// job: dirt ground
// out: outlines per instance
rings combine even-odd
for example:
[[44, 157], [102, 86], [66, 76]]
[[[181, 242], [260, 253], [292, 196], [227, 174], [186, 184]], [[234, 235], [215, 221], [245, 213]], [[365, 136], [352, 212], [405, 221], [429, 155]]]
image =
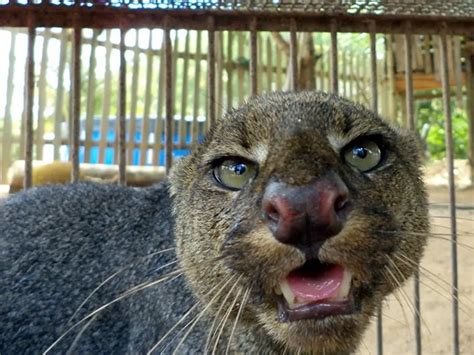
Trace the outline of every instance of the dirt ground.
[[[422, 345], [424, 354], [452, 354], [453, 322], [450, 288], [452, 266], [451, 261], [451, 243], [449, 239], [449, 227], [448, 190], [446, 186], [446, 177], [439, 166], [430, 166], [426, 173], [430, 196], [433, 237], [429, 241], [423, 260], [420, 278], [421, 284]], [[461, 188], [456, 191], [458, 242], [458, 258], [459, 300], [460, 304], [459, 315], [460, 348], [461, 354], [474, 354], [474, 187], [466, 188], [466, 171], [463, 167], [457, 170], [456, 181]], [[414, 286], [414, 280], [409, 280], [397, 295], [403, 305], [403, 309], [395, 297], [391, 296], [384, 305], [383, 319], [384, 355], [415, 354], [416, 346], [414, 335], [414, 314], [409, 304], [404, 299], [403, 293], [407, 295], [411, 303]], [[366, 334], [357, 355], [376, 354], [375, 319]], [[5, 196], [4, 191], [0, 191], [0, 198]]]

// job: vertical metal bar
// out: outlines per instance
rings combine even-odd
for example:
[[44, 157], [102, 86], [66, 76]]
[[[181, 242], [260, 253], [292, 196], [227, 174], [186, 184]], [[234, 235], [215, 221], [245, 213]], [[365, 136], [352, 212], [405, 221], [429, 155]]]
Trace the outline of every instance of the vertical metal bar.
[[453, 38], [454, 46], [453, 52], [454, 58], [454, 70], [456, 85], [456, 99], [458, 108], [462, 108], [463, 104], [462, 85], [463, 87], [462, 78], [462, 72], [461, 49], [461, 40], [460, 36], [456, 36]]
[[[239, 105], [243, 100], [244, 94], [244, 71], [240, 62], [239, 62], [237, 70], [237, 77], [238, 77], [237, 81], [238, 101]], [[243, 57], [244, 53], [244, 33], [242, 32], [238, 32], [238, 56], [239, 60]]]
[[414, 109], [413, 92], [413, 86], [412, 63], [412, 43], [411, 24], [407, 22], [405, 29], [404, 41], [405, 47], [405, 73], [406, 95], [406, 112], [407, 110], [406, 124], [409, 129], [414, 129], [415, 127]]
[[270, 36], [268, 36], [266, 40], [266, 59], [267, 65], [266, 63], [267, 84], [267, 91], [270, 92], [272, 91], [273, 73], [273, 67], [272, 42]]
[[459, 320], [458, 297], [458, 273], [457, 250], [457, 235], [456, 212], [455, 182], [454, 179], [454, 161], [451, 110], [450, 101], [450, 88], [449, 75], [447, 41], [446, 31], [447, 25], [443, 23], [441, 29], [440, 39], [441, 59], [441, 74], [443, 93], [443, 101], [445, 120], [445, 134], [448, 171], [449, 197], [449, 211], [451, 218], [450, 222], [452, 243], [451, 248], [452, 276], [452, 303], [453, 325], [453, 354], [460, 354], [459, 343]]
[[223, 64], [224, 60], [223, 45], [223, 31], [217, 31], [215, 37], [217, 38], [216, 47], [217, 58], [216, 62], [217, 66], [216, 71], [217, 72], [216, 79], [216, 101], [214, 107], [216, 111], [215, 115], [218, 118], [222, 117], [223, 113], [223, 94], [224, 90], [223, 75]]
[[378, 82], [377, 75], [377, 67], [376, 44], [376, 26], [374, 21], [370, 23], [370, 48], [371, 56], [370, 54], [371, 64], [371, 81], [372, 103], [372, 110], [377, 113], [378, 110], [378, 93], [377, 80]]
[[34, 23], [34, 19], [31, 13], [28, 18], [28, 36], [27, 59], [26, 95], [24, 102], [25, 104], [25, 153], [24, 157], [25, 163], [25, 172], [23, 185], [25, 189], [32, 187], [32, 175], [33, 131], [33, 115], [34, 93], [34, 48], [36, 36], [36, 29]]
[[332, 19], [330, 24], [331, 30], [331, 58], [330, 62], [331, 68], [331, 89], [334, 94], [338, 94], [338, 59], [337, 36], [337, 23], [335, 19]]
[[196, 36], [197, 36], [196, 40], [195, 61], [194, 87], [193, 100], [193, 112], [192, 131], [191, 129], [192, 135], [192, 143], [198, 142], [199, 134], [199, 124], [197, 119], [199, 115], [200, 89], [200, 80], [201, 58], [201, 41], [202, 31], [196, 31]]
[[[164, 96], [165, 94], [166, 86], [165, 80], [166, 70], [165, 66], [166, 64], [165, 53], [166, 39], [165, 35], [166, 35], [164, 28], [163, 31], [162, 36], [162, 41], [160, 51], [159, 76], [157, 81], [158, 81], [157, 119], [156, 121], [154, 133], [155, 137], [154, 141], [152, 162], [155, 166], [159, 165], [160, 161], [160, 152], [162, 148], [162, 133], [164, 129], [163, 126], [163, 109], [165, 105], [164, 101], [166, 100]], [[167, 35], [169, 38], [169, 31]]]
[[60, 148], [62, 144], [61, 129], [61, 125], [64, 120], [63, 113], [63, 109], [64, 105], [63, 101], [64, 97], [64, 73], [66, 61], [67, 40], [68, 36], [68, 29], [62, 29], [60, 37], [60, 46], [59, 61], [57, 83], [57, 92], [55, 100], [54, 127], [54, 160], [58, 160], [60, 157]]
[[474, 52], [467, 55], [466, 67], [467, 67], [467, 80], [466, 90], [467, 102], [468, 124], [468, 158], [470, 171], [470, 175], [471, 183], [474, 183]]
[[96, 50], [98, 42], [99, 30], [94, 29], [90, 48], [90, 54], [89, 61], [87, 98], [86, 115], [85, 140], [84, 145], [84, 162], [90, 162], [91, 151], [92, 143], [92, 137], [94, 126], [95, 101], [96, 81], [96, 77], [95, 73], [96, 69]]
[[[370, 38], [370, 52], [371, 90], [371, 106], [373, 111], [377, 113], [378, 111], [378, 98], [377, 75], [377, 68], [376, 45], [376, 25], [374, 21], [369, 24]], [[383, 355], [383, 329], [382, 310], [382, 306], [380, 306], [377, 311], [376, 335], [377, 343], [377, 355]]]
[[[412, 42], [411, 23], [406, 23], [404, 39], [405, 49], [405, 71], [406, 93], [406, 115], [407, 113], [406, 124], [409, 130], [416, 130], [414, 108], [413, 82], [412, 67]], [[414, 274], [414, 305], [415, 311], [414, 318], [416, 349], [416, 354], [420, 355], [422, 351], [421, 324], [420, 317], [420, 292], [419, 271], [417, 267]]]
[[[140, 64], [140, 57], [139, 34], [139, 30], [135, 28], [135, 44], [132, 71], [131, 87], [130, 89], [131, 93], [130, 108], [130, 112], [128, 129], [127, 160], [129, 164], [133, 164], [134, 151], [136, 144], [137, 122], [138, 91], [140, 86], [140, 70], [139, 72]], [[141, 124], [143, 128], [144, 122], [144, 117], [142, 117]]]
[[179, 125], [179, 137], [180, 147], [184, 148], [186, 144], [186, 121], [185, 119], [187, 111], [188, 90], [189, 64], [190, 42], [190, 30], [186, 31], [185, 41], [184, 58], [182, 75], [182, 86], [181, 107], [181, 111]]
[[153, 32], [150, 28], [148, 31], [149, 35], [149, 41], [146, 53], [146, 78], [145, 91], [144, 108], [141, 132], [140, 153], [140, 157], [139, 164], [144, 166], [147, 162], [147, 156], [149, 144], [150, 111], [152, 93], [151, 95], [151, 86], [154, 81], [153, 76], [153, 60], [154, 58], [152, 44], [153, 46]]
[[298, 56], [297, 35], [297, 31], [296, 20], [292, 17], [290, 25], [290, 53], [291, 83], [291, 89], [295, 91], [298, 90], [298, 61], [297, 54]]
[[112, 50], [111, 33], [111, 29], [106, 30], [105, 51], [105, 63], [104, 86], [104, 95], [100, 127], [99, 157], [99, 163], [104, 163], [106, 154], [108, 136], [109, 123], [110, 121], [109, 116], [110, 112], [111, 86], [111, 60]]
[[173, 105], [174, 101], [172, 89], [172, 85], [173, 81], [172, 74], [173, 65], [172, 60], [172, 45], [170, 36], [169, 19], [165, 18], [164, 38], [165, 56], [165, 82], [166, 96], [165, 98], [166, 106], [165, 142], [165, 153], [166, 157], [165, 161], [166, 173], [168, 174], [171, 168], [172, 164], [173, 138]]
[[37, 126], [35, 134], [36, 136], [36, 160], [43, 160], [44, 133], [45, 127], [45, 109], [47, 100], [46, 89], [47, 84], [46, 81], [47, 71], [48, 55], [48, 51], [49, 41], [51, 37], [51, 30], [48, 28], [46, 28], [43, 33], [43, 44], [41, 60], [40, 65], [40, 71], [38, 81], [38, 103]]
[[208, 108], [208, 127], [212, 127], [215, 123], [216, 117], [216, 104], [216, 77], [215, 73], [216, 63], [215, 50], [216, 52], [215, 43], [215, 22], [213, 17], [209, 17], [207, 22], [208, 26], [208, 102], [207, 100]]
[[126, 153], [126, 92], [126, 66], [125, 53], [126, 49], [125, 42], [126, 29], [120, 28], [120, 65], [119, 72], [120, 70], [119, 79], [119, 122], [118, 127], [119, 163], [119, 184], [126, 185], [126, 164], [127, 160]]
[[71, 142], [70, 146], [72, 167], [71, 176], [71, 181], [74, 183], [79, 181], [80, 170], [79, 163], [79, 150], [80, 128], [80, 95], [81, 97], [80, 86], [81, 81], [80, 77], [81, 63], [80, 61], [81, 57], [81, 33], [82, 29], [76, 24], [74, 27], [73, 32], [74, 40], [72, 48], [72, 62], [73, 66], [72, 77], [72, 106], [71, 129]]
[[233, 105], [233, 73], [234, 69], [233, 64], [233, 39], [234, 37], [232, 31], [227, 31], [227, 56], [226, 61], [227, 61], [226, 65], [227, 71], [227, 110], [231, 109]]
[[257, 82], [257, 21], [254, 16], [250, 21], [250, 61], [249, 65], [250, 69], [250, 95], [253, 96], [257, 95], [258, 91]]

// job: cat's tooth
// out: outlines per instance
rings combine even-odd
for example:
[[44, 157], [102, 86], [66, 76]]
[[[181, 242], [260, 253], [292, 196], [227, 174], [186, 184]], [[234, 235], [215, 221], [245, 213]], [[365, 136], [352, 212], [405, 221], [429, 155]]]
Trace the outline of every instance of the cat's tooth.
[[285, 279], [281, 281], [280, 282], [280, 290], [287, 302], [290, 307], [295, 303], [296, 299], [296, 298], [289, 286], [289, 285], [286, 279]]
[[349, 270], [345, 269], [344, 268], [343, 278], [337, 295], [336, 298], [340, 300], [345, 299], [347, 299], [348, 296], [350, 291], [352, 278], [352, 274]]

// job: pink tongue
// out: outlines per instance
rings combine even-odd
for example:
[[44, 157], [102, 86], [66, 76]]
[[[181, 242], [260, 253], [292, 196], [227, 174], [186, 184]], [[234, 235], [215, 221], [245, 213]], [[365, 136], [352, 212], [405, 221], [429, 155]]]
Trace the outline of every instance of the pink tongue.
[[335, 297], [342, 283], [344, 270], [342, 266], [336, 265], [332, 265], [314, 275], [308, 274], [307, 272], [295, 271], [291, 272], [287, 277], [287, 281], [291, 290], [299, 301], [316, 301], [325, 299]]

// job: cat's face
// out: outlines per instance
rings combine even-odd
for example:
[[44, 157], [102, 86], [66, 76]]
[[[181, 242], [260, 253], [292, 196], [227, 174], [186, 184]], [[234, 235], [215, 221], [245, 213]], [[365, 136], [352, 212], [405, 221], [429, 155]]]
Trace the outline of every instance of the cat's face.
[[275, 94], [252, 100], [242, 107], [231, 112], [219, 122], [206, 141], [188, 157], [179, 162], [173, 171], [172, 183], [177, 221], [177, 246], [182, 265], [195, 292], [216, 314], [222, 302], [224, 311], [232, 307], [231, 319], [240, 312], [241, 322], [263, 328], [275, 344], [297, 351], [345, 352], [355, 347], [363, 331], [385, 295], [412, 274], [413, 266], [419, 262], [426, 239], [428, 227], [426, 198], [419, 170], [420, 152], [416, 140], [411, 134], [394, 129], [374, 114], [360, 106], [328, 94], [306, 92], [300, 93]]

